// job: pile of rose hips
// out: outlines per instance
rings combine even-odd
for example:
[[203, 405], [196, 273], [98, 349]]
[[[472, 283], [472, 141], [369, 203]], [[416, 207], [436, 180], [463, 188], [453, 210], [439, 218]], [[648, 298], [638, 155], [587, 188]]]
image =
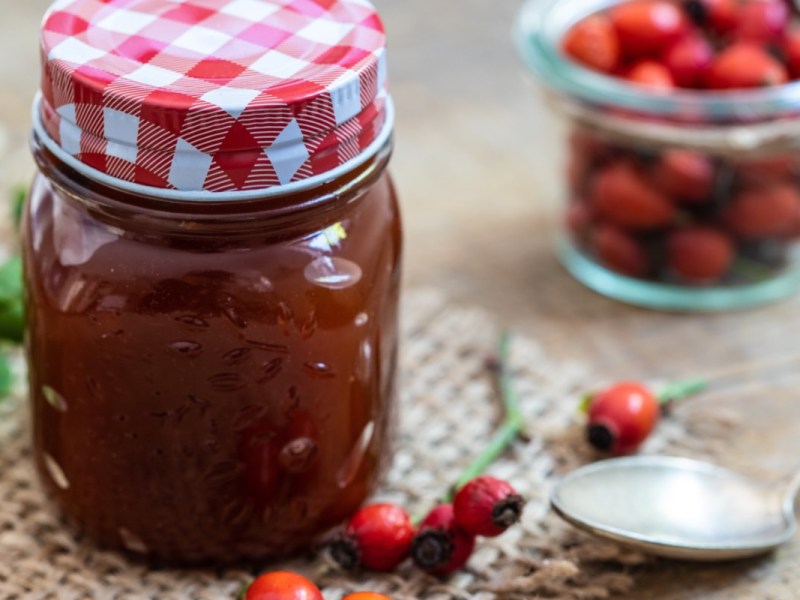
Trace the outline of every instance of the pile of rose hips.
[[444, 502], [433, 508], [416, 528], [407, 512], [397, 504], [383, 503], [368, 505], [359, 510], [345, 525], [342, 532], [330, 543], [329, 550], [334, 561], [347, 571], [362, 568], [375, 571], [391, 571], [410, 556], [418, 567], [434, 575], [443, 576], [462, 568], [471, 556], [478, 536], [497, 537], [520, 519], [525, 503], [523, 498], [505, 481], [489, 476], [481, 476], [473, 479], [457, 491], [451, 503]]
[[[462, 568], [471, 556], [478, 536], [496, 537], [520, 520], [525, 501], [507, 482], [490, 476], [480, 476], [471, 480], [457, 491], [451, 503], [444, 502], [434, 507], [416, 528], [405, 509], [395, 504], [378, 503], [365, 506], [355, 513], [329, 545], [329, 551], [334, 561], [345, 570], [365, 569], [375, 571], [392, 571], [410, 556], [418, 567], [434, 575], [443, 576]], [[262, 574], [247, 588], [243, 600], [322, 600], [322, 595], [316, 586], [305, 578], [291, 572], [275, 572]], [[347, 596], [342, 600], [390, 600], [387, 596], [371, 592], [358, 592]]]
[[563, 47], [566, 54], [587, 67], [639, 84], [662, 90], [678, 87], [699, 89], [724, 90], [778, 85], [800, 76], [800, 30], [790, 30], [790, 5], [784, 0], [685, 0], [678, 2], [667, 0], [635, 0], [618, 4], [605, 11], [594, 14], [575, 24], [564, 36]]
[[[575, 128], [570, 140], [567, 176], [570, 198], [565, 221], [572, 240], [584, 253], [612, 271], [631, 277], [690, 286], [746, 283], [767, 278], [785, 266], [790, 246], [800, 233], [800, 159], [793, 151], [737, 158], [714, 156], [687, 148], [663, 147], [632, 141], [615, 141], [586, 128]], [[800, 77], [800, 30], [790, 30], [790, 12], [783, 0], [632, 0], [581, 20], [563, 37], [564, 52], [586, 66], [633, 83], [659, 88], [661, 94], [677, 87], [705, 90], [729, 90], [786, 83], [790, 77]]]

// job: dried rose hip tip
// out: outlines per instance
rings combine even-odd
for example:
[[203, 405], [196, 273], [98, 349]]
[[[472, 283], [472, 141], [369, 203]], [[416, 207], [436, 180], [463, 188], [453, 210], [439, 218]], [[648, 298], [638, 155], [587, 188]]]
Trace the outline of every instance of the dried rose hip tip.
[[459, 490], [456, 495], [453, 503], [456, 523], [467, 533], [489, 537], [494, 537], [501, 534], [520, 519], [525, 505], [525, 501], [508, 482], [489, 476], [481, 476], [472, 480]]
[[367, 505], [354, 514], [345, 526], [343, 531], [328, 544], [329, 552], [334, 561], [347, 571], [362, 568], [375, 571], [390, 571], [399, 565], [408, 555], [414, 533], [414, 528], [406, 511], [397, 505], [386, 503]]
[[262, 574], [252, 582], [243, 596], [243, 600], [324, 600], [320, 591], [312, 582], [298, 574], [286, 571], [278, 571]]
[[599, 423], [592, 423], [587, 428], [587, 439], [590, 444], [597, 449], [604, 452], [610, 452], [614, 446], [617, 435], [605, 424]]
[[473, 553], [475, 544], [475, 536], [466, 532], [459, 527], [455, 520], [454, 508], [452, 504], [440, 504], [429, 513], [420, 525], [412, 543], [411, 556], [417, 566], [430, 573], [438, 575], [446, 575], [463, 567]]

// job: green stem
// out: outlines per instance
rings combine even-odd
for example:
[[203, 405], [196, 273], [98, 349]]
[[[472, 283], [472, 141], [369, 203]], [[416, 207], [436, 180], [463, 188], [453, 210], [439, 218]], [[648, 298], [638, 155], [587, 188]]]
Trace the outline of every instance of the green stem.
[[496, 373], [498, 386], [503, 402], [505, 413], [503, 421], [499, 428], [494, 434], [489, 444], [466, 468], [442, 500], [451, 503], [457, 491], [472, 479], [482, 474], [520, 435], [523, 429], [524, 421], [521, 411], [518, 397], [508, 367], [511, 337], [509, 331], [504, 331], [499, 339], [497, 349], [497, 368], [493, 371]]
[[672, 401], [676, 401], [703, 391], [708, 387], [708, 381], [704, 379], [696, 378], [673, 382], [667, 385], [656, 393], [657, 400], [663, 404]]

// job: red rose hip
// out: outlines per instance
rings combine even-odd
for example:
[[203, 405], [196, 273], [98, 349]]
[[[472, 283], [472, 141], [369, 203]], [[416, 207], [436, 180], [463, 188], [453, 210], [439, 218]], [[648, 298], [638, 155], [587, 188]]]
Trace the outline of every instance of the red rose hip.
[[669, 194], [678, 201], [689, 204], [703, 203], [711, 200], [714, 191], [715, 181], [715, 169], [711, 160], [706, 155], [690, 150], [678, 149], [666, 150], [654, 168], [653, 175], [654, 185]]
[[788, 73], [783, 64], [773, 57], [762, 47], [751, 42], [739, 42], [730, 46], [718, 54], [710, 67], [707, 80], [707, 87], [720, 90], [764, 87], [786, 83], [788, 79]]
[[800, 194], [793, 184], [781, 183], [742, 191], [734, 197], [724, 214], [724, 220], [731, 232], [743, 239], [760, 239], [790, 234], [800, 218]]
[[734, 256], [734, 245], [730, 238], [722, 232], [709, 227], [694, 226], [671, 233], [667, 241], [667, 260], [670, 270], [684, 280], [696, 283], [709, 283], [717, 280], [727, 273], [731, 266]]
[[406, 511], [397, 505], [386, 503], [378, 503], [363, 507], [348, 521], [342, 533], [330, 543], [329, 549], [332, 557], [343, 569], [352, 570], [362, 567], [374, 571], [390, 571], [399, 565], [408, 555], [414, 533], [413, 525]]
[[675, 84], [680, 87], [689, 88], [699, 87], [703, 84], [714, 57], [714, 51], [708, 41], [700, 35], [688, 35], [671, 46], [662, 57], [664, 66], [668, 69]]
[[246, 591], [243, 600], [323, 600], [323, 596], [318, 588], [306, 578], [294, 573], [286, 571], [278, 571], [264, 574], [255, 579]]
[[610, 165], [596, 175], [590, 187], [590, 202], [597, 213], [617, 225], [631, 230], [648, 230], [657, 229], [671, 224], [676, 216], [676, 210], [668, 196], [654, 186], [643, 173], [627, 161], [621, 161]]
[[642, 60], [633, 65], [628, 72], [626, 78], [629, 81], [638, 85], [650, 88], [652, 90], [665, 91], [673, 89], [675, 85], [669, 70], [662, 64], [653, 60]]
[[739, 11], [739, 22], [735, 31], [735, 37], [740, 40], [765, 44], [782, 40], [789, 22], [790, 14], [787, 4], [782, 0], [750, 0], [741, 4]]
[[481, 476], [470, 481], [457, 492], [453, 504], [456, 524], [468, 534], [495, 537], [501, 534], [520, 519], [525, 503], [524, 499], [505, 481], [489, 476]]
[[563, 49], [566, 54], [585, 66], [604, 72], [610, 72], [614, 70], [620, 61], [620, 53], [619, 42], [616, 31], [608, 17], [602, 14], [596, 14], [588, 17], [574, 25], [565, 35], [563, 42]]
[[593, 396], [589, 405], [588, 414], [587, 437], [589, 443], [597, 449], [619, 455], [633, 452], [652, 432], [660, 416], [660, 405], [655, 396], [644, 386], [635, 382], [620, 382]]
[[649, 267], [647, 255], [640, 243], [632, 236], [610, 225], [599, 225], [593, 233], [592, 238], [592, 247], [600, 263], [613, 271], [632, 277], [642, 277], [647, 274]]
[[630, 57], [658, 54], [682, 36], [690, 27], [685, 15], [675, 3], [663, 0], [634, 0], [614, 6], [610, 12], [611, 19], [618, 34], [624, 54]]
[[453, 572], [463, 567], [473, 552], [475, 545], [475, 536], [461, 529], [456, 523], [453, 505], [448, 503], [436, 506], [426, 517], [420, 525], [412, 543], [411, 555], [416, 565], [426, 571], [438, 575], [445, 575]]

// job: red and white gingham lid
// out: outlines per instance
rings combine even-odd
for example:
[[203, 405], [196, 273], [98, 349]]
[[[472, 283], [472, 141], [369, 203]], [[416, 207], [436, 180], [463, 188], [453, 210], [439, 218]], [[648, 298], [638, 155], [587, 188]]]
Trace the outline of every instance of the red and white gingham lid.
[[385, 33], [379, 17], [369, 0], [57, 0], [45, 17], [42, 34], [43, 84], [35, 111], [35, 125], [45, 144], [74, 166], [121, 187], [165, 195], [175, 194], [209, 196], [208, 192], [276, 191], [360, 162], [391, 130], [391, 106], [386, 91]]

